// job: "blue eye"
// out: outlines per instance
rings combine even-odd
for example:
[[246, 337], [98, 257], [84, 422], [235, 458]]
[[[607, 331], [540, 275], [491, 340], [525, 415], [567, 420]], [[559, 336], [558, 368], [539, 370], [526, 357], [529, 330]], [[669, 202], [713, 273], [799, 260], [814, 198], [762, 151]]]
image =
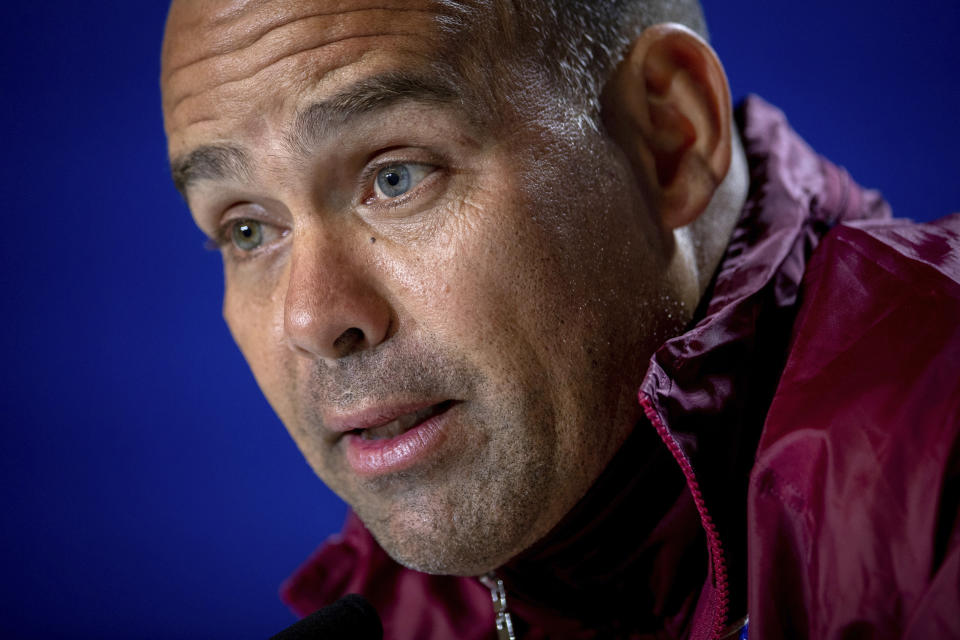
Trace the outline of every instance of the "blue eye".
[[415, 163], [406, 163], [388, 166], [378, 171], [375, 178], [374, 189], [378, 197], [387, 198], [396, 198], [405, 194], [416, 186], [428, 175], [433, 171], [434, 167], [430, 165]]
[[231, 225], [231, 238], [234, 245], [242, 251], [252, 251], [258, 247], [263, 243], [263, 233], [262, 224], [254, 220], [238, 220]]
[[410, 173], [406, 166], [402, 165], [396, 165], [381, 170], [377, 173], [376, 180], [376, 185], [379, 192], [386, 197], [397, 197], [407, 192], [410, 188]]

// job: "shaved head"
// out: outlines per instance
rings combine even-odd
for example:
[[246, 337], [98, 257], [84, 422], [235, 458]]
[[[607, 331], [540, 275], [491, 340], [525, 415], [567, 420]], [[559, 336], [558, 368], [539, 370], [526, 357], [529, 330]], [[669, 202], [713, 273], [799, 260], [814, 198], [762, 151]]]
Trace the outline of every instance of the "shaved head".
[[695, 0], [529, 0], [506, 2], [487, 0], [449, 0], [442, 3], [450, 9], [455, 19], [464, 22], [486, 20], [486, 32], [491, 34], [488, 60], [503, 57], [506, 44], [521, 59], [533, 62], [544, 70], [556, 88], [575, 104], [586, 110], [595, 124], [599, 111], [599, 95], [610, 75], [622, 59], [629, 46], [646, 27], [662, 23], [679, 23], [709, 41], [708, 30], [700, 2]]

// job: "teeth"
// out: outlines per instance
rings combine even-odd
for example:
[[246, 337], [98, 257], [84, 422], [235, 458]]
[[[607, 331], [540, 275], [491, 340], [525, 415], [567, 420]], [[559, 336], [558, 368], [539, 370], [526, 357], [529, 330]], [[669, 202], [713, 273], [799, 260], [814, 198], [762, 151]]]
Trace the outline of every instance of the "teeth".
[[376, 440], [396, 437], [404, 433], [419, 423], [427, 419], [441, 410], [444, 405], [434, 405], [409, 414], [406, 414], [384, 425], [371, 429], [362, 430], [360, 433], [361, 438], [365, 440]]

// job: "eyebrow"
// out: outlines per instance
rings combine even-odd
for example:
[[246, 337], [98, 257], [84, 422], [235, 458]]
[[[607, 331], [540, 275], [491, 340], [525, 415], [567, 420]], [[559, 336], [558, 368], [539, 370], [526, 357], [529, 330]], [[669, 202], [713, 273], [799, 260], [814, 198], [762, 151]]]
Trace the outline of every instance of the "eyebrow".
[[230, 145], [213, 144], [199, 147], [184, 156], [177, 157], [171, 161], [171, 172], [174, 184], [178, 191], [185, 196], [189, 186], [197, 181], [206, 180], [224, 180], [231, 179], [242, 181], [249, 177], [249, 164], [246, 152], [241, 148]]
[[466, 105], [461, 87], [442, 71], [428, 75], [415, 74], [399, 71], [393, 71], [360, 80], [346, 90], [322, 101], [311, 104], [299, 112], [287, 143], [294, 149], [304, 152], [329, 135], [331, 131], [343, 125], [351, 119], [377, 111], [381, 111], [401, 102], [447, 105], [457, 102], [462, 106]]
[[[466, 106], [473, 102], [465, 98], [461, 86], [451, 78], [451, 74], [440, 71], [427, 75], [394, 71], [363, 79], [331, 97], [309, 105], [297, 113], [292, 129], [284, 141], [293, 152], [305, 155], [321, 141], [353, 118], [386, 109], [400, 102], [413, 102], [425, 104], [457, 104], [465, 109], [470, 120], [475, 122], [479, 115]], [[249, 156], [243, 148], [227, 144], [211, 144], [199, 147], [171, 161], [171, 171], [175, 186], [184, 196], [191, 185], [200, 180], [231, 180], [242, 181], [250, 177]]]

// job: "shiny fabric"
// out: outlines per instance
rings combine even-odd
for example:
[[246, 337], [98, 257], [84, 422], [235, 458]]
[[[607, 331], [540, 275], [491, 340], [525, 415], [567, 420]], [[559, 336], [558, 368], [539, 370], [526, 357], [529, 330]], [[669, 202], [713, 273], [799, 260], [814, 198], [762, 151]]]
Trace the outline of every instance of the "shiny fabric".
[[[781, 112], [752, 97], [737, 112], [750, 167], [751, 190], [740, 221], [708, 293], [688, 331], [664, 344], [654, 355], [638, 395], [646, 417], [581, 503], [543, 540], [498, 570], [521, 638], [719, 638], [749, 610], [752, 638], [960, 638], [955, 615], [960, 606], [960, 536], [957, 532], [960, 410], [960, 280], [958, 216], [934, 225], [894, 224], [880, 195], [858, 188], [846, 173], [815, 154], [789, 127]], [[349, 592], [363, 593], [379, 610], [388, 639], [495, 638], [490, 592], [475, 579], [428, 575], [401, 568], [384, 553], [352, 513], [341, 534], [327, 541], [282, 587], [282, 598], [303, 616]]]
[[855, 225], [832, 232], [812, 261], [804, 281], [804, 300], [795, 327], [791, 353], [769, 412], [751, 479], [748, 519], [751, 631], [757, 637], [798, 638], [960, 638], [960, 379], [960, 215], [929, 225]]

